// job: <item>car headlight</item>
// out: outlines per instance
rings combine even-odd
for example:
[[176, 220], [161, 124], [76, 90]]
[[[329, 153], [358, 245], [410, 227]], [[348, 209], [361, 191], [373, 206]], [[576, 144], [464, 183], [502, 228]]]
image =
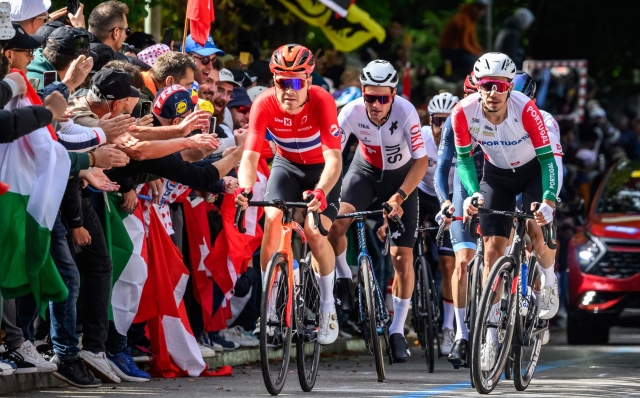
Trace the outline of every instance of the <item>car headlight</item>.
[[602, 242], [596, 237], [592, 236], [591, 234], [585, 233], [587, 241], [577, 246], [577, 255], [578, 263], [583, 272], [587, 272], [591, 267], [597, 263], [606, 252], [606, 249]]

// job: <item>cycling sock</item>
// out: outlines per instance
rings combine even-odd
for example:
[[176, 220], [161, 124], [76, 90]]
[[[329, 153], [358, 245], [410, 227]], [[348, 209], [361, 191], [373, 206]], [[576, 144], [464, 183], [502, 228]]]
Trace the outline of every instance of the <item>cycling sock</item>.
[[335, 270], [337, 278], [345, 278], [352, 279], [352, 271], [347, 263], [346, 256], [346, 250], [335, 258]]
[[552, 286], [555, 284], [556, 278], [554, 269], [555, 267], [555, 260], [554, 263], [548, 268], [542, 268], [542, 271], [545, 277], [544, 280], [545, 278], [544, 286]]
[[392, 295], [394, 314], [393, 320], [389, 328], [389, 336], [395, 333], [399, 333], [404, 336], [404, 326], [410, 305], [411, 299], [402, 299]]
[[265, 285], [265, 276], [266, 272], [262, 270], [261, 271], [261, 279], [263, 289]]
[[466, 312], [466, 308], [455, 308], [456, 330], [455, 341], [461, 340], [459, 339], [464, 339], [469, 340], [469, 331], [467, 325], [464, 321]]
[[443, 324], [442, 326], [442, 330], [446, 329], [450, 329], [453, 330], [454, 308], [453, 301], [448, 300], [443, 298], [444, 316]]
[[335, 312], [335, 308], [333, 292], [333, 288], [335, 276], [335, 270], [328, 275], [324, 276], [320, 275], [318, 279], [319, 286], [320, 292], [320, 310], [323, 312]]

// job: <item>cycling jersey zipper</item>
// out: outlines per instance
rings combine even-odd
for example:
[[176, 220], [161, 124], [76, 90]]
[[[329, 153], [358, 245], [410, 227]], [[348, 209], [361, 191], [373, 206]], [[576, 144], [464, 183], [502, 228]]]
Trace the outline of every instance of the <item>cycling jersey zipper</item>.
[[[504, 151], [503, 145], [499, 145], [504, 158], [507, 162], [508, 164], [509, 162], [509, 160], [506, 155]], [[498, 132], [497, 125], [494, 125], [494, 126], [496, 133], [496, 137], [498, 138], [498, 142], [500, 142]], [[511, 167], [512, 171], [515, 173], [516, 171], [514, 167]], [[511, 164], [508, 165], [511, 166]]]
[[381, 158], [382, 162], [382, 167], [380, 179], [376, 182], [382, 182], [383, 177], [385, 168], [385, 158], [384, 147], [382, 142], [381, 131], [381, 126], [376, 125], [378, 132], [378, 141], [380, 145]]

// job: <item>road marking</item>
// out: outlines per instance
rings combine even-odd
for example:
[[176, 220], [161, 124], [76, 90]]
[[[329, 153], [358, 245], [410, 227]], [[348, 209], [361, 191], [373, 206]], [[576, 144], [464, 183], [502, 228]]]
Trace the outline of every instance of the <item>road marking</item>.
[[[577, 363], [595, 360], [623, 353], [640, 353], [640, 348], [627, 347], [613, 350], [607, 353], [603, 353], [596, 355], [578, 358], [555, 361], [544, 364], [539, 364], [536, 368], [536, 373], [550, 370], [561, 367], [569, 366]], [[471, 384], [470, 380], [466, 381], [450, 384], [419, 391], [399, 395], [392, 398], [418, 398], [429, 397], [449, 393], [455, 391], [469, 388]], [[504, 380], [504, 376], [502, 376], [500, 380]]]

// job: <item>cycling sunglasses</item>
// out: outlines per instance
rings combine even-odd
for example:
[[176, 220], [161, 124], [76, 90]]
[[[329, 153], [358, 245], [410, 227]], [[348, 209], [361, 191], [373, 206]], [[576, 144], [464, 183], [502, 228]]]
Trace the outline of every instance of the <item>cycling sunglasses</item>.
[[235, 108], [237, 112], [242, 113], [240, 114], [245, 114], [245, 115], [250, 112], [251, 106], [239, 106]]
[[433, 116], [432, 115], [431, 120], [432, 125], [440, 127], [441, 126], [444, 124], [447, 118], [446, 116]]
[[481, 91], [489, 93], [494, 90], [499, 94], [502, 94], [508, 91], [509, 87], [511, 83], [502, 81], [490, 80], [481, 80], [476, 82], [476, 87]]
[[299, 78], [275, 78], [274, 81], [276, 86], [283, 90], [286, 90], [290, 88], [296, 91], [303, 89], [307, 84], [307, 79]]
[[373, 104], [377, 101], [382, 105], [390, 103], [392, 100], [392, 96], [391, 94], [385, 95], [378, 95], [364, 94], [363, 96], [364, 100], [368, 103]]

